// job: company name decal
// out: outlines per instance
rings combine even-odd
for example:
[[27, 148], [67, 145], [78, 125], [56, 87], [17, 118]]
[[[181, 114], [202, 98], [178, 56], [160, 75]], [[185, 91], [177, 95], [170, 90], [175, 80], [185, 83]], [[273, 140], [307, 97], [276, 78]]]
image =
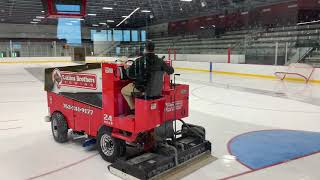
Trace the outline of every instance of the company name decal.
[[81, 112], [88, 115], [93, 115], [93, 110], [79, 107], [67, 104], [63, 104], [63, 107], [68, 110], [72, 110], [77, 112]]
[[168, 112], [173, 112], [173, 111], [182, 109], [183, 102], [182, 100], [178, 100], [180, 101], [176, 101], [175, 103], [166, 103], [165, 106], [165, 111]]
[[95, 74], [91, 74], [81, 73], [70, 72], [55, 70], [53, 73], [53, 81], [58, 83], [57, 84], [58, 88], [60, 88], [64, 86], [71, 87], [81, 88], [86, 89], [91, 89], [96, 90], [97, 88], [97, 78]]

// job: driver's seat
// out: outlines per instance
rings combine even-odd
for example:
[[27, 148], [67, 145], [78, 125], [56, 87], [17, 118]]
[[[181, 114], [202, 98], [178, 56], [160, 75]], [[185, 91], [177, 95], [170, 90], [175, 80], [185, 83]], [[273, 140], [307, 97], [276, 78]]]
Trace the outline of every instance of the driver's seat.
[[141, 99], [152, 100], [157, 99], [162, 97], [162, 95], [163, 79], [164, 71], [158, 70], [150, 72], [150, 76], [146, 85], [143, 89], [144, 89], [144, 92], [133, 92], [132, 95], [136, 97]]
[[147, 99], [156, 99], [161, 97], [162, 93], [163, 83], [163, 79], [164, 71], [158, 70], [154, 71], [152, 71], [150, 75], [150, 78], [147, 83], [145, 91], [145, 95]]

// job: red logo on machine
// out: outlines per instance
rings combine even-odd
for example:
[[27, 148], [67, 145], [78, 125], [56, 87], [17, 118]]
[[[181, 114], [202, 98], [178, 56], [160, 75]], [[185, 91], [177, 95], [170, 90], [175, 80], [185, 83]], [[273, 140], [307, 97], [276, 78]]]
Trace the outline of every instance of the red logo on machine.
[[54, 69], [54, 71], [52, 73], [52, 79], [53, 83], [59, 84], [59, 82], [60, 84], [62, 80], [61, 73], [59, 69]]
[[96, 90], [97, 88], [97, 83], [96, 79], [97, 79], [96, 75], [92, 74], [81, 73], [62, 71], [60, 71], [57, 69], [53, 71], [52, 76], [53, 82], [56, 83], [58, 88], [60, 88], [63, 86], [80, 88], [87, 89], [91, 89]]

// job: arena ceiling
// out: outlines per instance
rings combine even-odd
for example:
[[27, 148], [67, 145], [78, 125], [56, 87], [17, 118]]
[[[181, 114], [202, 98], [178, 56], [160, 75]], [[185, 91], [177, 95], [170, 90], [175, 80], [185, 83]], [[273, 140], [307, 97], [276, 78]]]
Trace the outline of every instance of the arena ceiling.
[[[101, 26], [115, 27], [118, 23], [122, 21], [124, 17], [128, 15], [139, 6], [141, 8], [128, 20], [121, 27], [140, 27], [149, 24], [164, 22], [180, 19], [223, 12], [227, 10], [231, 11], [235, 9], [247, 10], [253, 7], [280, 2], [287, 1], [289, 0], [87, 0], [87, 14], [91, 14], [85, 17], [83, 23], [88, 26], [96, 25]], [[46, 15], [46, 10], [43, 5], [43, 0], [0, 0], [0, 23], [8, 23], [29, 24], [36, 19], [36, 24], [56, 24], [56, 20], [53, 20], [45, 18], [40, 18]], [[147, 10], [144, 12], [141, 10]]]

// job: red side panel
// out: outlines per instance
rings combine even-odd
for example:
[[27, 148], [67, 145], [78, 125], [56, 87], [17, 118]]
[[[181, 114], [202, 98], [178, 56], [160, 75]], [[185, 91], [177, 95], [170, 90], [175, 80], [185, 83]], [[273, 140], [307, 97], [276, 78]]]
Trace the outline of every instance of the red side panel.
[[90, 118], [91, 122], [90, 120], [90, 131], [89, 135], [90, 135], [94, 137], [96, 136], [99, 129], [102, 124], [104, 124], [103, 117], [102, 109], [97, 109], [99, 108], [92, 107], [91, 109], [93, 110], [93, 114]]
[[93, 114], [93, 110], [88, 106], [81, 103], [75, 101], [74, 104], [73, 108], [75, 109], [74, 112], [75, 123], [75, 127], [74, 130], [81, 132], [89, 132], [90, 128], [90, 116], [94, 115]]
[[95, 136], [97, 135], [97, 130], [102, 123], [103, 123], [102, 110], [80, 102], [74, 101], [74, 105], [73, 108], [74, 110], [75, 126], [74, 130], [81, 132], [83, 131], [87, 133], [88, 135]]
[[135, 106], [136, 106], [135, 129], [134, 129], [136, 133], [150, 130], [162, 124], [166, 121], [171, 121], [176, 119], [180, 119], [188, 117], [189, 111], [189, 85], [177, 85], [175, 93], [172, 89], [164, 92], [165, 96], [164, 98], [154, 100], [150, 100], [136, 99]]
[[320, 5], [319, 0], [298, 0], [298, 3], [299, 9], [319, 9]]
[[166, 121], [169, 120], [181, 119], [187, 117], [188, 117], [189, 111], [189, 86], [187, 85], [177, 85], [176, 87], [176, 91], [174, 94], [174, 91], [171, 91], [165, 96], [166, 100], [165, 107], [165, 119]]
[[136, 99], [135, 103], [136, 109], [135, 130], [135, 132], [142, 132], [150, 130], [160, 125], [164, 122], [164, 110], [165, 98], [160, 98], [162, 99], [150, 100]]
[[129, 83], [128, 81], [120, 80], [119, 70], [117, 64], [112, 64], [104, 63], [102, 66], [102, 75], [103, 83], [102, 81], [103, 102], [103, 107], [106, 107], [103, 109], [103, 113], [109, 116], [116, 117], [125, 113], [128, 107], [128, 106], [126, 102], [121, 93], [121, 89]]
[[86, 132], [88, 135], [95, 136], [97, 135], [98, 128], [103, 124], [103, 121], [102, 110], [80, 102], [72, 100], [72, 99], [53, 93], [48, 92], [48, 105], [50, 109], [50, 114], [57, 111], [62, 113], [65, 117], [68, 123], [68, 127], [73, 130], [81, 132], [82, 131]]
[[50, 114], [51, 114], [57, 111], [62, 113], [66, 119], [68, 123], [68, 127], [72, 129], [74, 129], [74, 112], [71, 108], [67, 108], [73, 106], [73, 100], [58, 95], [54, 93], [48, 92], [47, 95], [48, 101], [47, 99], [49, 110], [50, 108]]
[[135, 118], [133, 115], [131, 116], [115, 117], [113, 121], [112, 127], [123, 130], [130, 132], [135, 132]]
[[194, 18], [196, 19], [192, 19], [188, 20], [187, 24], [187, 28], [188, 32], [195, 32], [199, 30], [200, 28], [201, 20], [203, 19], [199, 18]]

